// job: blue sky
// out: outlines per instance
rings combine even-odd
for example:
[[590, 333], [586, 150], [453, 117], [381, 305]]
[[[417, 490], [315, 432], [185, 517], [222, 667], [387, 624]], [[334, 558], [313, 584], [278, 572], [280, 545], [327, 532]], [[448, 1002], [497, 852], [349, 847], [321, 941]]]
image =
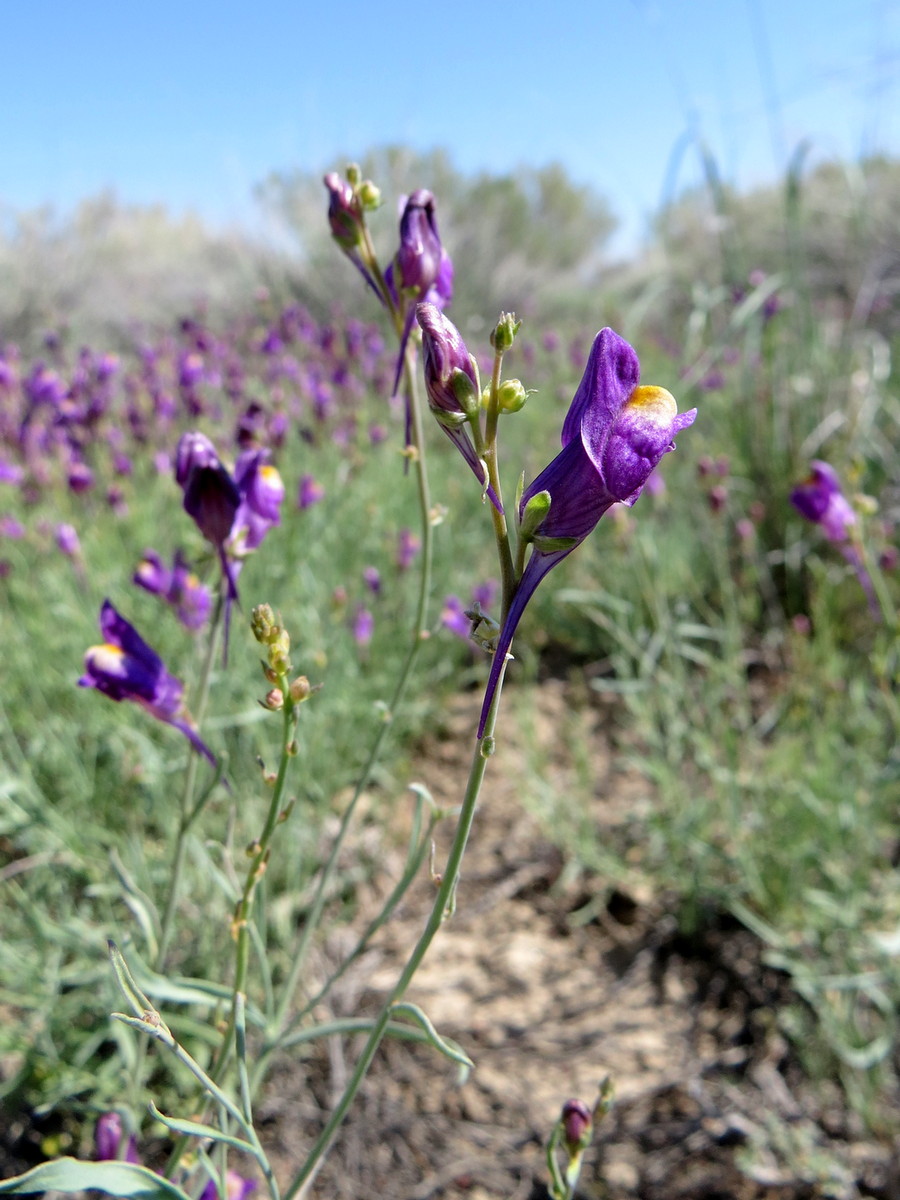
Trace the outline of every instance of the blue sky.
[[[671, 186], [677, 150], [691, 132], [704, 136], [726, 177], [742, 187], [776, 177], [801, 138], [811, 138], [816, 158], [900, 149], [900, 5], [891, 0], [534, 0], [521, 4], [471, 0], [403, 6], [359, 0], [236, 3], [231, 0], [155, 0], [151, 5], [105, 0], [6, 0], [2, 4], [0, 207], [19, 209], [50, 202], [62, 211], [109, 185], [125, 201], [166, 203], [175, 213], [191, 209], [217, 224], [253, 220], [252, 186], [272, 171], [337, 166], [375, 144], [400, 141], [422, 149], [443, 145], [465, 171], [561, 161], [578, 182], [593, 184], [624, 221], [623, 244], [638, 237], [645, 221]], [[697, 175], [690, 153], [673, 177], [683, 184]]]

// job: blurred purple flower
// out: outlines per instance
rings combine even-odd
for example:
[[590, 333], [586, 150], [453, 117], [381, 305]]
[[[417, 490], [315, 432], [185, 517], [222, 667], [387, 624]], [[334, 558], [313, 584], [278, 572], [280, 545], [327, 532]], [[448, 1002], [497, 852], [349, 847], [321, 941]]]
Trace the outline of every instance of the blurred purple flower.
[[183, 684], [168, 672], [159, 656], [143, 640], [131, 624], [119, 614], [109, 600], [105, 600], [100, 612], [100, 628], [105, 642], [87, 649], [84, 661], [85, 672], [78, 681], [79, 686], [95, 688], [114, 701], [133, 700], [158, 719], [180, 730], [197, 750], [215, 766], [216, 760], [190, 723], [182, 702]]
[[199, 1200], [244, 1200], [255, 1189], [256, 1185], [253, 1181], [246, 1179], [230, 1168], [226, 1173], [226, 1196], [221, 1198], [216, 1180], [209, 1180], [200, 1195]]
[[136, 1136], [132, 1133], [125, 1141], [121, 1116], [116, 1112], [103, 1113], [98, 1119], [95, 1128], [95, 1156], [98, 1161], [124, 1161], [135, 1164], [140, 1162], [137, 1150]]
[[352, 629], [354, 639], [360, 648], [366, 648], [371, 641], [374, 631], [374, 618], [372, 613], [361, 604], [357, 609], [354, 617]]
[[10, 462], [5, 459], [0, 459], [0, 482], [15, 484], [19, 484], [24, 477], [24, 471], [22, 467]]
[[69, 488], [77, 494], [90, 490], [94, 484], [94, 475], [90, 468], [81, 460], [76, 458], [70, 463], [67, 476]]
[[445, 597], [441, 613], [441, 624], [456, 636], [468, 640], [471, 631], [472, 622], [466, 615], [464, 602], [456, 595], [449, 595]]
[[24, 537], [25, 533], [25, 528], [19, 520], [10, 514], [5, 514], [0, 517], [0, 536], [13, 540], [18, 540]]
[[421, 548], [421, 541], [410, 529], [403, 527], [398, 534], [396, 556], [395, 560], [398, 570], [403, 571], [408, 570]]
[[81, 552], [80, 541], [76, 529], [70, 523], [61, 523], [56, 526], [55, 533], [55, 538], [57, 546], [62, 553], [71, 558], [77, 558]]
[[675, 400], [665, 389], [639, 385], [639, 361], [631, 346], [608, 327], [596, 335], [581, 382], [562, 425], [562, 451], [524, 491], [518, 511], [523, 535], [533, 548], [509, 607], [493, 659], [478, 730], [481, 738], [509, 646], [528, 601], [545, 575], [583, 541], [614, 502], [632, 506], [663, 455], [674, 449], [674, 436], [695, 421], [696, 409], [678, 415]]
[[363, 580], [368, 589], [375, 595], [380, 594], [382, 585], [380, 573], [376, 567], [372, 566], [365, 566], [362, 571]]
[[300, 510], [304, 510], [321, 501], [325, 494], [324, 488], [309, 474], [304, 474], [300, 479], [298, 491], [297, 506]]
[[208, 618], [213, 602], [209, 590], [190, 570], [180, 551], [176, 553], [172, 570], [167, 569], [158, 554], [152, 550], [147, 550], [133, 576], [133, 582], [152, 594], [156, 595], [173, 608], [178, 618], [185, 627], [193, 631], [202, 627]]
[[856, 515], [843, 493], [837, 474], [828, 463], [816, 460], [811, 463], [811, 472], [808, 478], [796, 487], [790, 494], [790, 501], [798, 512], [808, 520], [819, 525], [828, 540], [839, 543], [848, 540], [850, 527], [856, 523]]

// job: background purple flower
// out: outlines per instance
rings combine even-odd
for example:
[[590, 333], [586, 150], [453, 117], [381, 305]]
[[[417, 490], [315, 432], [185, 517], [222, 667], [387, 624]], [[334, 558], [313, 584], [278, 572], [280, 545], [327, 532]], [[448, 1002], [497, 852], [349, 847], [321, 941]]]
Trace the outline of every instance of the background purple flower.
[[141, 637], [130, 623], [118, 613], [109, 600], [105, 600], [101, 609], [100, 628], [105, 642], [88, 649], [84, 661], [85, 672], [78, 681], [79, 686], [95, 688], [114, 701], [130, 700], [139, 704], [158, 719], [171, 725], [183, 732], [193, 746], [215, 766], [216, 760], [187, 719], [182, 702], [183, 684], [168, 672], [161, 659]]

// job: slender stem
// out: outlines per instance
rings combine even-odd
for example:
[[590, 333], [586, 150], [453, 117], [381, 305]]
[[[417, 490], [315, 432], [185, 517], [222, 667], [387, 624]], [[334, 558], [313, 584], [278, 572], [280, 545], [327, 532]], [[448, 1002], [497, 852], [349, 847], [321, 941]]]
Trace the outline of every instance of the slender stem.
[[399, 978], [384, 1002], [343, 1094], [313, 1147], [303, 1167], [285, 1193], [284, 1200], [305, 1195], [362, 1083], [388, 1027], [394, 1007], [399, 1003], [453, 904], [462, 861], [475, 813], [488, 759], [494, 752], [494, 733], [503, 679], [501, 674], [488, 716], [484, 736], [476, 742], [467, 785], [454, 838], [435, 900], [426, 925]]
[[[282, 814], [288, 767], [293, 757], [290, 750], [296, 723], [297, 709], [288, 694], [289, 682], [286, 676], [279, 680], [284, 695], [282, 751], [264, 828], [253, 849], [253, 858], [248, 871], [241, 896], [236, 905], [232, 928], [236, 944], [235, 955], [235, 973], [232, 1004], [228, 1024], [208, 1072], [209, 1077], [216, 1085], [222, 1080], [234, 1045], [240, 1008], [245, 998], [249, 957], [250, 935], [249, 927], [254, 893], [267, 865], [271, 838]], [[171, 1178], [187, 1146], [187, 1138], [183, 1135], [176, 1140], [166, 1167], [166, 1176]]]
[[416, 385], [415, 350], [408, 347], [404, 358], [404, 381], [412, 413], [411, 436], [415, 453], [411, 456], [417, 483], [421, 521], [421, 550], [419, 587], [411, 641], [394, 690], [346, 809], [328, 859], [320, 875], [315, 894], [273, 1023], [274, 1033], [268, 1040], [268, 1046], [256, 1064], [253, 1081], [258, 1082], [267, 1057], [274, 1050], [285, 1027], [313, 936], [319, 923], [342, 846], [359, 800], [369, 782], [410, 681], [414, 664], [423, 643], [427, 638], [427, 612], [431, 589], [433, 550], [433, 531], [421, 407]]
[[[173, 860], [169, 880], [169, 888], [161, 928], [159, 945], [155, 963], [157, 973], [163, 973], [173, 931], [174, 921], [181, 893], [188, 830], [200, 814], [193, 801], [200, 755], [193, 749], [189, 756], [181, 799], [179, 823]], [[206, 650], [198, 683], [198, 691], [194, 714], [197, 725], [201, 726], [207, 709], [213, 668], [221, 629], [224, 610], [223, 596], [220, 592], [210, 629]]]
[[[498, 451], [499, 390], [502, 359], [502, 353], [498, 351], [494, 355], [485, 433], [482, 435], [478, 416], [470, 422], [477, 455], [487, 466], [489, 482], [502, 505], [502, 493], [499, 474]], [[510, 606], [520, 573], [514, 568], [506, 517], [490, 505], [501, 576], [502, 597], [501, 610], [504, 616]]]

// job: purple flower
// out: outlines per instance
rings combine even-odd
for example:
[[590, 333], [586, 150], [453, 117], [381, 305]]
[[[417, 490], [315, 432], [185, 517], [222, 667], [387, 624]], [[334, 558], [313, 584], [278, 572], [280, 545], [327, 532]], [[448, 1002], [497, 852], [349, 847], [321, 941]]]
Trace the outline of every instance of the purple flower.
[[468, 641], [471, 631], [472, 621], [466, 616], [465, 607], [462, 600], [456, 595], [449, 595], [445, 598], [441, 613], [441, 624], [456, 636]]
[[259, 546], [270, 528], [280, 524], [280, 507], [284, 497], [285, 491], [279, 472], [269, 461], [269, 452], [264, 449], [250, 449], [239, 455], [235, 468], [235, 482], [241, 499], [241, 503], [235, 516], [228, 542], [229, 553], [242, 557]]
[[390, 271], [389, 286], [393, 289], [413, 291], [417, 300], [429, 299], [441, 308], [449, 304], [452, 297], [453, 268], [451, 260], [442, 245], [437, 225], [434, 196], [426, 189], [418, 189], [407, 198], [400, 221], [400, 244]]
[[416, 309], [416, 318], [422, 330], [425, 383], [429, 406], [444, 431], [460, 452], [499, 513], [503, 511], [493, 487], [487, 486], [487, 469], [476, 453], [468, 427], [469, 419], [480, 410], [480, 398], [477, 375], [467, 348], [457, 329], [432, 303], [420, 303]]
[[342, 250], [349, 254], [359, 245], [362, 239], [362, 231], [363, 217], [360, 203], [351, 184], [342, 178], [334, 171], [325, 176], [323, 181], [329, 193], [328, 221], [333, 237]]
[[354, 639], [360, 648], [366, 648], [371, 641], [374, 631], [374, 618], [371, 612], [363, 606], [359, 605], [357, 609], [353, 621], [352, 630]]
[[121, 1116], [116, 1112], [111, 1111], [103, 1114], [98, 1118], [95, 1129], [95, 1152], [97, 1161], [125, 1161], [131, 1163], [139, 1163], [135, 1134], [130, 1134], [123, 1147], [124, 1134]]
[[851, 530], [858, 520], [856, 514], [844, 495], [837, 474], [829, 464], [816, 459], [811, 464], [811, 475], [791, 492], [790, 499], [794, 507], [808, 520], [819, 525], [828, 540], [841, 545], [841, 553], [854, 570], [868, 600], [870, 612], [877, 618], [881, 613], [871, 578], [857, 545], [853, 543]]
[[562, 450], [523, 493], [519, 508], [520, 534], [533, 548], [507, 612], [493, 660], [478, 730], [481, 737], [509, 646], [528, 601], [545, 575], [583, 541], [613, 504], [633, 505], [662, 456], [674, 448], [674, 436], [695, 421], [696, 409], [678, 415], [675, 400], [665, 389], [639, 385], [639, 361], [631, 346], [608, 327], [596, 335], [582, 379], [562, 425]]
[[790, 499], [797, 511], [808, 520], [819, 525], [829, 540], [840, 543], [848, 540], [850, 527], [856, 523], [856, 515], [843, 494], [837, 474], [830, 465], [822, 461], [812, 461], [810, 476], [791, 492]]
[[278, 472], [268, 461], [268, 450], [249, 449], [240, 455], [233, 476], [221, 462], [213, 445], [205, 435], [195, 432], [182, 435], [176, 451], [175, 476], [184, 491], [184, 508], [191, 515], [204, 537], [217, 548], [227, 583], [229, 601], [237, 599], [236, 581], [241, 565], [229, 562], [233, 558], [241, 559], [260, 545], [269, 528], [280, 523], [280, 507], [284, 494], [284, 487]]
[[300, 510], [304, 510], [321, 501], [325, 494], [324, 488], [316, 482], [313, 476], [305, 473], [300, 479], [298, 491], [297, 506]]
[[70, 523], [61, 523], [56, 526], [55, 535], [57, 546], [62, 553], [71, 558], [77, 558], [81, 552], [80, 541], [76, 529]]
[[376, 567], [370, 565], [363, 568], [362, 573], [362, 577], [365, 584], [372, 593], [377, 596], [381, 591], [382, 583], [380, 573]]
[[100, 612], [100, 627], [105, 643], [89, 648], [84, 658], [85, 674], [78, 680], [79, 686], [95, 688], [116, 702], [131, 700], [139, 704], [159, 720], [170, 724], [184, 733], [193, 746], [215, 766], [216, 760], [188, 720], [182, 701], [183, 684], [168, 672], [159, 656], [144, 642], [132, 625], [119, 614], [109, 600], [105, 600]]
[[403, 527], [398, 534], [396, 556], [395, 560], [398, 570], [405, 571], [409, 568], [421, 548], [421, 541], [410, 529]]
[[190, 570], [180, 551], [176, 553], [172, 570], [168, 569], [155, 551], [147, 549], [133, 576], [133, 582], [152, 594], [157, 595], [174, 609], [177, 617], [186, 628], [193, 630], [201, 628], [208, 618], [212, 603], [210, 591]]
[[[451, 259], [442, 245], [437, 227], [434, 196], [425, 189], [418, 189], [407, 198], [400, 221], [400, 245], [394, 260], [385, 271], [385, 280], [394, 302], [403, 319], [403, 325], [392, 393], [397, 391], [417, 302], [429, 302], [441, 311], [452, 300], [453, 268]], [[405, 437], [408, 445], [411, 437], [411, 413], [407, 397], [405, 416]]]
[[183, 505], [202, 533], [219, 551], [227, 579], [232, 582], [225, 559], [224, 544], [230, 533], [241, 502], [241, 496], [235, 481], [220, 460], [214, 446], [206, 436], [193, 431], [182, 436], [176, 449], [175, 476], [184, 493]]
[[230, 1168], [226, 1173], [226, 1194], [224, 1198], [220, 1197], [216, 1180], [209, 1180], [203, 1191], [200, 1195], [199, 1200], [244, 1200], [255, 1189], [256, 1185], [253, 1181], [244, 1178]]
[[358, 248], [364, 244], [364, 220], [361, 202], [353, 186], [334, 171], [325, 176], [323, 181], [329, 194], [328, 220], [332, 235], [338, 245], [360, 272], [368, 285], [383, 304], [383, 297]]
[[566, 1146], [570, 1154], [574, 1154], [583, 1149], [590, 1139], [592, 1128], [592, 1112], [585, 1103], [579, 1099], [570, 1099], [563, 1106], [561, 1118]]
[[23, 538], [25, 535], [25, 528], [19, 520], [10, 514], [5, 514], [0, 517], [0, 537], [16, 540]]

